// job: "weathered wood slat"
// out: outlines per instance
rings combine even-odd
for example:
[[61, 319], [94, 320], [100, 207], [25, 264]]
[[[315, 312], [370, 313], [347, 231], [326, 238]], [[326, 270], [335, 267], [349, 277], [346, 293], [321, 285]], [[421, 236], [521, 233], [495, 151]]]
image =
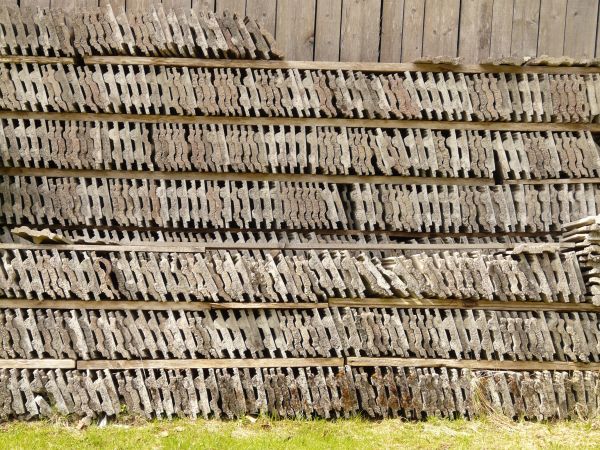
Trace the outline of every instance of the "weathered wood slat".
[[162, 360], [158, 359], [148, 360], [91, 360], [87, 361], [81, 360], [77, 361], [77, 370], [108, 369], [193, 369], [216, 368], [248, 368], [293, 367], [340, 367], [344, 365], [344, 358], [258, 358], [256, 359], [219, 359], [187, 360]]
[[83, 60], [85, 64], [107, 64], [158, 65], [215, 68], [287, 69], [342, 70], [350, 70], [379, 73], [404, 72], [441, 72], [464, 73], [517, 73], [560, 74], [585, 74], [600, 73], [600, 68], [596, 67], [562, 66], [506, 65], [476, 64], [439, 64], [403, 62], [399, 63], [391, 62], [329, 61], [293, 60], [241, 60], [159, 57], [127, 56], [85, 56]]
[[330, 298], [328, 301], [330, 307], [373, 308], [413, 308], [418, 309], [441, 308], [468, 310], [520, 311], [540, 311], [581, 312], [600, 313], [600, 307], [592, 304], [573, 304], [557, 303], [525, 302], [515, 301], [511, 302], [480, 300], [462, 300], [440, 299], [404, 299], [382, 298], [378, 299], [374, 298], [359, 298], [355, 299], [343, 298]]
[[133, 114], [89, 113], [46, 112], [16, 111], [0, 111], [0, 119], [46, 119], [50, 120], [105, 121], [151, 123], [217, 124], [302, 126], [363, 127], [381, 128], [450, 130], [455, 129], [470, 130], [527, 131], [583, 131], [600, 132], [600, 123], [574, 123], [490, 122], [437, 121], [421, 120], [363, 119], [325, 118], [244, 117], [208, 116]]
[[563, 371], [584, 370], [600, 370], [600, 363], [561, 362], [557, 361], [507, 361], [479, 360], [458, 360], [427, 358], [402, 358], [348, 357], [346, 363], [352, 367], [367, 367], [378, 366], [401, 367], [425, 367], [448, 368], [482, 370], [503, 370], [526, 371], [549, 370]]
[[541, 0], [540, 13], [540, 18], [538, 44], [538, 55], [561, 56], [565, 54], [572, 55], [568, 53], [563, 53], [565, 34], [565, 27], [567, 7], [567, 0]]
[[221, 172], [217, 173], [199, 172], [134, 171], [130, 170], [100, 170], [66, 169], [26, 168], [0, 168], [0, 175], [18, 176], [71, 177], [86, 177], [120, 179], [186, 180], [215, 180], [269, 182], [269, 181], [350, 184], [358, 183], [373, 184], [403, 184], [454, 185], [489, 186], [495, 185], [494, 179], [488, 178], [460, 178], [397, 176], [357, 175], [332, 175], [260, 173]]
[[76, 369], [76, 361], [71, 359], [52, 359], [49, 358], [45, 359], [0, 359], [0, 369]]
[[317, 8], [315, 29], [314, 60], [329, 61], [338, 61], [340, 58], [340, 32], [342, 17], [342, 0], [317, 0], [316, 7]]

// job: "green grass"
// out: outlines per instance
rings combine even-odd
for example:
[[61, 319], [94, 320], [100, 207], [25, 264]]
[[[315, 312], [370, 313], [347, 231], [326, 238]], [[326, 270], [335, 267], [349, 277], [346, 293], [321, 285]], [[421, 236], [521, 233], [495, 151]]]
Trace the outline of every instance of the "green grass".
[[312, 420], [272, 420], [260, 418], [256, 420], [246, 419], [234, 421], [199, 420], [195, 421], [182, 420], [111, 424], [102, 428], [93, 425], [80, 431], [74, 424], [55, 422], [14, 422], [0, 425], [0, 449], [18, 448], [29, 449], [52, 448], [62, 449], [133, 448], [140, 450], [157, 448], [260, 449], [357, 449], [412, 448], [442, 449], [459, 448], [511, 448], [600, 448], [600, 422], [574, 422], [534, 423], [487, 419], [472, 421], [431, 420], [426, 422], [405, 422], [398, 420], [370, 421], [356, 418], [336, 421]]

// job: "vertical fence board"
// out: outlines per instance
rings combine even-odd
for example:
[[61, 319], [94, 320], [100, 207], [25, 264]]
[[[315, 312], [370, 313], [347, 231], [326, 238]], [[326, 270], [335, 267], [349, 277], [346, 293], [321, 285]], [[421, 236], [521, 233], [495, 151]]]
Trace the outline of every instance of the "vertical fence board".
[[191, 0], [162, 0], [162, 3], [165, 9], [169, 9], [186, 8], [188, 9], [191, 8], [192, 4]]
[[537, 56], [538, 31], [540, 6], [540, 0], [514, 0], [511, 52], [511, 56]]
[[539, 55], [561, 56], [563, 52], [567, 3], [567, 0], [541, 0], [539, 29], [537, 53]]
[[344, 0], [342, 6], [342, 29], [340, 39], [340, 61], [377, 61], [379, 56], [380, 20], [380, 14], [381, 0]]
[[339, 61], [340, 55], [340, 40], [342, 13], [342, 0], [317, 0], [315, 42], [314, 56], [315, 60], [330, 61]]
[[246, 5], [246, 15], [252, 16], [274, 36], [275, 35], [276, 17], [276, 13], [277, 7], [276, 0], [247, 0]]
[[466, 62], [478, 62], [490, 56], [490, 51], [492, 28], [493, 0], [462, 0], [460, 8], [460, 32], [459, 49], [458, 54], [465, 59]]
[[380, 62], [400, 62], [402, 57], [403, 22], [404, 14], [404, 0], [383, 0], [382, 19], [381, 27]]
[[405, 0], [403, 27], [402, 40], [402, 61], [406, 61], [410, 62], [422, 56], [423, 42], [424, 11], [425, 5], [425, 0]]
[[192, 8], [196, 10], [211, 11], [215, 11], [215, 0], [192, 0]]
[[595, 50], [595, 41], [598, 13], [598, 0], [568, 0], [567, 6], [565, 32], [564, 45], [563, 51], [565, 55], [576, 57], [593, 57]]
[[494, 0], [492, 18], [492, 29], [490, 49], [490, 58], [500, 58], [510, 56], [511, 52], [511, 41], [513, 21], [513, 6], [514, 0]]
[[278, 0], [277, 6], [276, 39], [279, 47], [284, 53], [287, 59], [304, 60], [313, 60], [315, 8], [316, 4], [315, 0], [303, 0], [300, 2], [293, 0]]
[[246, 4], [246, 0], [216, 0], [215, 7], [217, 13], [221, 13], [226, 10], [240, 14], [245, 16]]
[[423, 56], [456, 56], [458, 48], [458, 34], [460, 11], [460, 0], [426, 0], [425, 7], [425, 14], [423, 44]]
[[50, 0], [50, 8], [59, 8], [65, 11], [69, 11], [73, 10], [91, 8], [100, 6], [98, 0]]
[[114, 14], [116, 14], [126, 8], [125, 0], [99, 0], [99, 6], [104, 6], [109, 4], [113, 10]]

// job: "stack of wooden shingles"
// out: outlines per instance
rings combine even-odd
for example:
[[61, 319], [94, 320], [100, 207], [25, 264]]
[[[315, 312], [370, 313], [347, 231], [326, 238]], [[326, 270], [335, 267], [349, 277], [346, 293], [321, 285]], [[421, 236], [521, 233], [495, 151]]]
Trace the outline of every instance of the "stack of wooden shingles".
[[[339, 417], [361, 412], [373, 417], [473, 416], [492, 407], [512, 417], [547, 418], [596, 414], [600, 381], [596, 371], [584, 370], [600, 360], [600, 333], [597, 313], [587, 308], [595, 297], [594, 244], [572, 252], [550, 242], [566, 223], [600, 213], [600, 193], [595, 182], [562, 183], [565, 178], [598, 178], [600, 154], [590, 130], [600, 119], [600, 75], [593, 73], [528, 73], [517, 70], [477, 73], [409, 70], [392, 73], [286, 68], [255, 69], [248, 62], [232, 68], [120, 64], [85, 64], [89, 55], [278, 58], [272, 39], [253, 20], [233, 15], [154, 9], [145, 14], [114, 14], [110, 8], [66, 14], [56, 11], [0, 8], [0, 47], [3, 55], [83, 58], [83, 64], [9, 61], [0, 65], [0, 165], [1, 260], [0, 289], [0, 417], [38, 417], [57, 411], [91, 418], [117, 415], [125, 403], [129, 412], [149, 416], [236, 417], [246, 414]], [[319, 124], [319, 118], [431, 120], [411, 128], [340, 121], [334, 126]], [[52, 229], [45, 234], [64, 244], [30, 244], [23, 227]], [[230, 116], [221, 122], [174, 116], [146, 120], [144, 114]], [[504, 123], [547, 124], [543, 131], [516, 131]], [[480, 243], [480, 249], [443, 246], [456, 242]], [[236, 124], [236, 117], [262, 118], [249, 126]], [[479, 132], [464, 122], [493, 122]], [[456, 128], [436, 127], [437, 120], [456, 121]], [[298, 117], [314, 118], [313, 125], [293, 124]], [[71, 368], [52, 369], [57, 361], [74, 362]], [[133, 115], [97, 117], [97, 112]], [[401, 237], [417, 245], [399, 247]]]

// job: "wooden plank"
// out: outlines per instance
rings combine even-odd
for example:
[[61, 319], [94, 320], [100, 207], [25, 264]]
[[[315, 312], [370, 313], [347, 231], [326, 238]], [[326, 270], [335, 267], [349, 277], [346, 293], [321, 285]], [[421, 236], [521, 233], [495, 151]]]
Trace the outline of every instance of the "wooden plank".
[[205, 251], [205, 246], [190, 242], [188, 243], [169, 243], [155, 242], [149, 245], [147, 244], [57, 244], [49, 243], [45, 244], [13, 243], [0, 243], [0, 251], [11, 250], [45, 250], [68, 251], [85, 251], [108, 252], [147, 252], [170, 253], [196, 253]]
[[340, 61], [379, 61], [379, 55], [380, 24], [381, 4], [381, 0], [345, 0], [342, 4], [342, 23], [340, 41]]
[[511, 39], [513, 23], [513, 6], [514, 0], [494, 0], [492, 18], [492, 26], [490, 50], [490, 58], [499, 58], [506, 57], [511, 55]]
[[561, 56], [563, 55], [565, 28], [567, 5], [567, 0], [541, 0], [539, 32], [537, 53], [538, 55]]
[[220, 14], [226, 10], [240, 14], [245, 17], [246, 5], [246, 0], [216, 0], [216, 12]]
[[104, 6], [110, 4], [113, 11], [116, 14], [126, 8], [125, 0], [99, 0], [99, 6]]
[[188, 9], [192, 7], [192, 0], [162, 0], [163, 7], [166, 9], [169, 9], [184, 8]]
[[308, 60], [312, 60], [314, 55], [315, 12], [316, 0], [304, 0], [300, 2], [293, 0], [278, 0], [277, 5], [276, 30], [275, 38], [279, 47], [284, 53], [285, 57], [289, 59]]
[[166, 360], [162, 359], [142, 360], [81, 360], [77, 361], [77, 370], [100, 369], [135, 369], [139, 368], [152, 369], [184, 369], [217, 368], [249, 368], [304, 367], [340, 367], [344, 365], [344, 358], [261, 358], [251, 359], [172, 359]]
[[0, 55], [0, 63], [24, 64], [28, 63], [37, 64], [74, 64], [75, 60], [71, 57], [59, 57], [39, 56], [17, 55]]
[[76, 369], [76, 361], [72, 359], [51, 359], [0, 359], [0, 369]]
[[590, 58], [594, 57], [595, 49], [595, 37], [597, 32], [598, 10], [598, 0], [569, 0], [567, 5], [564, 44], [563, 54], [568, 56]]
[[545, 311], [568, 312], [581, 312], [600, 313], [600, 307], [589, 303], [569, 303], [518, 301], [503, 301], [434, 299], [408, 298], [329, 298], [329, 307], [377, 308], [433, 309], [483, 310], [502, 311]]
[[423, 41], [423, 32], [425, 8], [425, 2], [422, 0], [405, 0], [404, 5], [403, 31], [402, 38], [402, 61], [406, 61], [410, 62], [422, 57]]
[[503, 184], [507, 184], [512, 185], [516, 184], [529, 185], [545, 185], [568, 184], [600, 184], [600, 177], [591, 177], [589, 178], [576, 178], [554, 179], [530, 179], [508, 180], [503, 180]]
[[404, 19], [404, 0], [383, 0], [382, 7], [382, 18], [381, 31], [380, 56], [379, 61], [384, 62], [400, 62], [402, 58], [403, 23]]
[[[49, 8], [50, 6], [50, 0], [35, 0], [35, 1], [31, 6], [33, 6], [41, 8]], [[26, 4], [26, 0], [20, 0], [20, 2], [19, 2], [21, 6], [30, 6]]]
[[209, 302], [155, 301], [123, 300], [106, 300], [98, 301], [66, 299], [62, 300], [40, 300], [18, 299], [0, 299], [0, 308], [21, 309], [28, 309], [91, 310], [115, 310], [146, 311], [166, 311], [170, 310], [187, 311], [198, 311], [232, 309], [322, 309], [330, 307], [328, 303], [277, 303], [273, 302], [263, 303], [219, 303]]
[[[511, 250], [518, 246], [522, 247], [528, 244], [510, 244], [497, 242], [487, 243], [453, 243], [449, 244], [439, 243], [409, 243], [372, 244], [325, 242], [292, 243], [279, 241], [266, 243], [246, 242], [238, 242], [234, 243], [226, 242], [212, 242], [203, 244], [203, 250], [198, 248], [194, 251], [220, 250], [225, 249], [240, 250], [244, 249], [267, 250], [348, 250], [361, 251], [370, 250], [423, 251], [445, 251], [492, 250]], [[52, 249], [51, 245], [68, 245], [66, 244], [1, 243], [3, 249], [37, 250]], [[561, 249], [573, 249], [575, 244], [565, 242], [547, 242], [544, 244], [560, 244]], [[100, 244], [88, 244], [96, 249]], [[186, 253], [183, 249], [175, 252]], [[340, 234], [343, 229], [335, 232]], [[62, 251], [66, 248], [57, 248]]]
[[215, 11], [215, 0], [192, 0], [192, 7], [194, 10], [201, 11]]
[[490, 56], [490, 52], [492, 28], [493, 0], [462, 0], [460, 11], [460, 35], [458, 55], [468, 62], [473, 63], [479, 62]]
[[224, 302], [222, 303], [211, 303], [210, 307], [213, 310], [227, 310], [234, 309], [238, 310], [261, 309], [259, 310], [268, 309], [322, 309], [330, 307], [329, 303], [280, 303], [268, 302], [260, 303], [254, 302], [250, 303], [242, 302]]
[[137, 12], [135, 11], [141, 12], [146, 11], [152, 6], [161, 2], [157, 0], [125, 0], [125, 8], [127, 12]]
[[511, 41], [511, 55], [516, 57], [529, 56], [537, 56], [538, 31], [540, 7], [540, 0], [514, 0], [513, 15], [513, 21]]
[[437, 185], [441, 184], [448, 185], [494, 185], [495, 181], [490, 178], [457, 178], [377, 175], [329, 175], [282, 173], [207, 172], [155, 171], [87, 169], [58, 169], [36, 168], [10, 168], [0, 167], [0, 175], [17, 176], [72, 177], [123, 179], [146, 179], [192, 180], [262, 181], [299, 182], [346, 184], [362, 183], [375, 184], [422, 184]]
[[387, 366], [394, 367], [418, 367], [449, 368], [479, 370], [504, 370], [527, 371], [560, 370], [560, 371], [583, 370], [600, 370], [600, 363], [569, 362], [557, 361], [514, 361], [506, 360], [502, 361], [498, 360], [459, 360], [435, 358], [409, 358], [387, 357], [347, 357], [346, 365], [357, 367]]
[[63, 113], [19, 111], [0, 111], [0, 118], [9, 119], [30, 119], [96, 121], [151, 123], [208, 124], [269, 125], [292, 126], [312, 126], [355, 127], [395, 129], [424, 129], [447, 130], [458, 129], [483, 131], [487, 130], [510, 131], [583, 131], [600, 132], [600, 123], [559, 123], [507, 122], [432, 121], [424, 120], [353, 119], [335, 118], [290, 118], [205, 116], [150, 115], [97, 113]]
[[94, 8], [99, 6], [98, 0], [50, 0], [50, 8], [59, 8], [65, 11], [79, 10], [89, 8]]
[[423, 43], [423, 57], [447, 56], [451, 57], [457, 55], [458, 47], [458, 36], [460, 12], [460, 0], [426, 0]]
[[342, 15], [342, 0], [317, 0], [317, 4], [315, 38], [314, 59], [322, 61], [339, 61], [340, 57], [340, 38]]
[[271, 35], [275, 36], [276, 28], [276, 22], [277, 0], [246, 0], [246, 15], [251, 16], [261, 24]]
[[403, 63], [307, 61], [281, 60], [244, 60], [160, 57], [125, 56], [84, 56], [84, 64], [141, 65], [184, 66], [189, 67], [226, 68], [281, 69], [326, 70], [350, 70], [379, 73], [402, 72], [442, 72], [465, 73], [534, 73], [557, 74], [593, 74], [600, 73], [600, 67], [558, 66], [542, 66], [528, 65], [524, 66], [479, 64], [457, 64]]

